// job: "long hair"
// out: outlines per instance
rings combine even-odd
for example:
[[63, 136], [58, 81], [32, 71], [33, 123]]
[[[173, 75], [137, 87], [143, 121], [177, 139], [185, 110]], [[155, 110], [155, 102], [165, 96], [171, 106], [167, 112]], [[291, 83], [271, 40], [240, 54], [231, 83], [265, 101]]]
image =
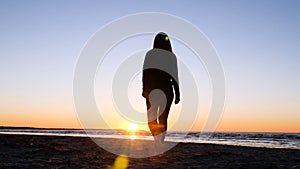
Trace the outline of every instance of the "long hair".
[[166, 50], [170, 52], [172, 52], [172, 49], [170, 40], [167, 34], [163, 32], [161, 32], [157, 34], [154, 40], [153, 48], [157, 48]]

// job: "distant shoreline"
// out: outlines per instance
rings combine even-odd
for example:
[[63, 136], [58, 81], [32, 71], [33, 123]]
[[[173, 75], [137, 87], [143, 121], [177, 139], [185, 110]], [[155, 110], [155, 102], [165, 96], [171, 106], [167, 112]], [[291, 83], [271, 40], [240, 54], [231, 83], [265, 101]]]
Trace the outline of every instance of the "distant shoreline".
[[[8, 126], [0, 126], [0, 129], [29, 129], [46, 130], [113, 130], [122, 131], [126, 131], [126, 129], [96, 129], [90, 128], [92, 129], [73, 128], [50, 128], [32, 127], [26, 127]], [[300, 134], [300, 132], [289, 132], [283, 131], [285, 132], [276, 131], [272, 132], [274, 131], [212, 131], [215, 133], [283, 133]], [[207, 131], [169, 131], [172, 132], [189, 132], [191, 133], [196, 132], [211, 133], [213, 132]], [[143, 131], [145, 130], [141, 130], [139, 131]]]

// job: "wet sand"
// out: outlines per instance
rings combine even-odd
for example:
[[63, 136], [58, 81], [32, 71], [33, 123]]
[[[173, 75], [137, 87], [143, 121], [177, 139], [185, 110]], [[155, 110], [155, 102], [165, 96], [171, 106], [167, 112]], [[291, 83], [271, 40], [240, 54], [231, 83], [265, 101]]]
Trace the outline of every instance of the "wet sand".
[[[114, 164], [117, 155], [108, 152], [93, 142], [90, 138], [78, 137], [41, 136], [17, 135], [10, 135], [0, 134], [0, 168], [106, 168]], [[158, 156], [143, 158], [129, 158], [128, 168], [147, 168], [151, 169], [158, 168], [300, 168], [300, 150], [285, 149], [260, 148], [236, 146], [231, 146], [208, 144], [180, 143], [173, 148], [162, 155]], [[150, 144], [152, 141], [128, 140], [108, 139], [100, 139], [104, 142], [111, 143], [117, 147], [121, 144], [139, 145]]]

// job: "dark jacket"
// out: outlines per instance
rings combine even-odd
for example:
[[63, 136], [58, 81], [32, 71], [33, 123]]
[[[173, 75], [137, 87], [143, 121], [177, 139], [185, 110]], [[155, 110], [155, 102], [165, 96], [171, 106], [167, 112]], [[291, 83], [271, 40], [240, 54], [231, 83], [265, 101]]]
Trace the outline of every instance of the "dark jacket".
[[143, 68], [143, 97], [147, 98], [152, 90], [155, 89], [161, 89], [167, 96], [172, 95], [173, 95], [173, 89], [174, 87], [175, 94], [178, 99], [180, 94], [179, 91], [177, 60], [176, 55], [171, 52], [162, 49], [154, 48], [147, 52], [146, 56], [145, 57]]

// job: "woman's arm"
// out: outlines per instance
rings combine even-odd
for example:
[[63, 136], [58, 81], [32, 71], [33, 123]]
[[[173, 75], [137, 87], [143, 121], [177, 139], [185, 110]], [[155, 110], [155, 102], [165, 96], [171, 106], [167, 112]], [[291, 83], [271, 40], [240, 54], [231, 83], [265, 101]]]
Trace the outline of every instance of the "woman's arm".
[[180, 100], [180, 95], [179, 84], [178, 73], [178, 69], [176, 56], [174, 57], [173, 68], [173, 76], [174, 76], [176, 77], [172, 77], [172, 82], [175, 93], [175, 104], [178, 104]]
[[180, 100], [180, 95], [179, 86], [177, 81], [173, 79], [172, 82], [173, 80], [173, 86], [175, 93], [175, 104], [178, 104]]

